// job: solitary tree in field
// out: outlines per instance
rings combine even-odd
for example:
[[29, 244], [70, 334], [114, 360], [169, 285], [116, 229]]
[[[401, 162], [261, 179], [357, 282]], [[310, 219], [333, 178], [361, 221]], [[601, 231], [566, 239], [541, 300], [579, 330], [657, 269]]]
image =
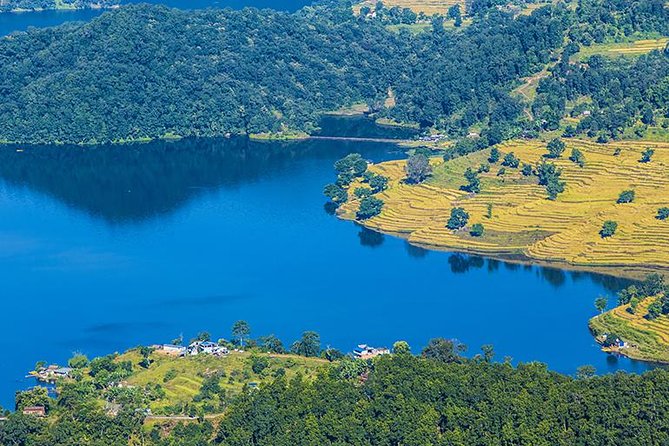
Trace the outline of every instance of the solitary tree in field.
[[456, 208], [452, 208], [450, 217], [447, 223], [446, 228], [453, 230], [457, 230], [462, 228], [466, 225], [468, 221], [469, 215], [463, 208], [458, 207]]
[[497, 147], [493, 147], [490, 152], [489, 158], [488, 159], [489, 163], [494, 164], [498, 162], [500, 158], [500, 152], [498, 148]]
[[601, 296], [596, 299], [595, 300], [594, 304], [596, 309], [601, 313], [606, 309], [608, 302], [608, 300], [604, 297]]
[[569, 159], [580, 167], [584, 167], [585, 160], [583, 155], [581, 151], [579, 149], [575, 148], [574, 148], [571, 153]]
[[512, 168], [516, 168], [520, 165], [520, 160], [517, 158], [513, 152], [509, 152], [511, 153], [506, 154], [501, 165]]
[[608, 220], [603, 223], [602, 229], [600, 230], [600, 234], [602, 238], [605, 238], [610, 237], [614, 235], [616, 231], [618, 226], [617, 222], [610, 220]]
[[465, 170], [464, 174], [467, 184], [461, 187], [462, 189], [469, 192], [476, 193], [480, 192], [480, 180], [477, 173], [469, 167]]
[[665, 219], [669, 218], [669, 207], [661, 207], [663, 208], [659, 208], [658, 211], [656, 218], [659, 220], [667, 220]]
[[474, 223], [476, 224], [473, 224], [470, 231], [470, 235], [474, 236], [475, 237], [479, 237], [483, 235], [485, 230], [483, 224], [479, 223]]
[[635, 197], [635, 193], [634, 190], [626, 190], [622, 192], [621, 192], [617, 201], [618, 204], [630, 203], [634, 201]]
[[414, 154], [409, 157], [406, 164], [405, 169], [407, 176], [407, 182], [415, 184], [420, 183], [429, 177], [432, 173], [432, 169], [430, 165], [429, 160], [424, 154]]
[[559, 138], [555, 138], [549, 142], [547, 146], [548, 151], [547, 158], [559, 158], [562, 154], [565, 151], [566, 147], [563, 141]]
[[238, 339], [241, 347], [245, 346], [244, 345], [244, 339], [250, 335], [251, 331], [250, 325], [244, 320], [239, 320], [234, 323], [231, 330], [233, 338]]
[[646, 163], [650, 162], [653, 155], [655, 151], [652, 148], [648, 148], [642, 152], [642, 158], [638, 161], [642, 163]]

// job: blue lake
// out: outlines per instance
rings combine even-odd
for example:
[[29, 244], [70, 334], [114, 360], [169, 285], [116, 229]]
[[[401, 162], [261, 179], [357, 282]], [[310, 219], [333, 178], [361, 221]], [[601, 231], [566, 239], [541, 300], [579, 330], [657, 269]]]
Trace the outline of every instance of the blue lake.
[[[31, 384], [22, 377], [39, 360], [64, 363], [75, 350], [94, 356], [149, 343], [167, 342], [181, 334], [188, 338], [205, 329], [217, 338], [230, 336], [229, 327], [238, 319], [249, 320], [255, 336], [275, 333], [288, 345], [306, 330], [318, 330], [324, 343], [349, 352], [357, 343], [388, 346], [398, 339], [406, 339], [417, 353], [430, 337], [456, 338], [468, 345], [473, 355], [483, 343], [494, 344], [498, 361], [509, 355], [516, 361], [541, 360], [557, 371], [573, 373], [579, 365], [592, 364], [602, 373], [616, 370], [643, 371], [648, 365], [603, 354], [589, 334], [586, 321], [595, 313], [593, 302], [598, 295], [611, 295], [623, 285], [620, 281], [602, 276], [511, 264], [413, 247], [402, 240], [362, 229], [325, 211], [322, 185], [333, 180], [332, 162], [353, 150], [376, 162], [405, 156], [395, 144], [313, 140], [293, 143], [251, 143], [244, 139], [222, 139], [107, 147], [0, 148], [0, 287], [2, 299], [0, 350], [0, 404], [11, 408], [14, 391]], [[339, 130], [364, 136], [369, 131], [347, 119]]]
[[[49, 27], [72, 21], [87, 21], [105, 12], [98, 10], [62, 10], [58, 11], [46, 11], [11, 13], [12, 12], [0, 13], [0, 36], [16, 31], [23, 31], [30, 27]], [[279, 10], [292, 11], [296, 10], [312, 2], [305, 0], [123, 0], [123, 4], [136, 3], [155, 3], [182, 9], [200, 9], [210, 7], [223, 7], [239, 8], [250, 6], [261, 8], [271, 8]]]

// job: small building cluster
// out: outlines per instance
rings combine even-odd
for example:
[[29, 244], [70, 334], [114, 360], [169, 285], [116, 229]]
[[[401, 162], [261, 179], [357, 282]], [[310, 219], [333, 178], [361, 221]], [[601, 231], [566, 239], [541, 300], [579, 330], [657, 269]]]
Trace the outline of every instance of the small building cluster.
[[46, 415], [46, 410], [44, 406], [28, 406], [23, 409], [22, 412], [24, 415], [28, 415], [40, 417], [45, 417]]
[[354, 357], [357, 359], [370, 359], [382, 355], [386, 354], [390, 354], [390, 349], [383, 347], [377, 348], [369, 346], [365, 344], [360, 344], [353, 352]]
[[617, 337], [613, 340], [614, 335], [604, 334], [601, 337], [601, 342], [605, 347], [621, 349], [629, 347], [629, 344], [623, 340]]
[[61, 378], [68, 378], [71, 376], [73, 369], [69, 367], [61, 367], [57, 365], [50, 365], [47, 367], [42, 367], [31, 374], [39, 380], [47, 382], [51, 382]]
[[419, 141], [428, 142], [438, 142], [444, 140], [448, 138], [447, 135], [439, 134], [430, 134], [432, 135], [427, 135], [419, 137]]
[[187, 346], [183, 346], [170, 344], [157, 345], [153, 348], [158, 352], [166, 355], [179, 357], [186, 356], [192, 356], [202, 354], [208, 354], [216, 356], [228, 355], [229, 351], [227, 347], [218, 345], [219, 344], [209, 341], [196, 341]]

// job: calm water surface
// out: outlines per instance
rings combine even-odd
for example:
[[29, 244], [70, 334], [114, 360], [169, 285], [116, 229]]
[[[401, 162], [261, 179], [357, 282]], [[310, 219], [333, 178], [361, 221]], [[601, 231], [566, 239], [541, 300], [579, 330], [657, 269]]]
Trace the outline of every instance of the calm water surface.
[[318, 330], [324, 343], [348, 351], [361, 342], [384, 346], [405, 338], [417, 351], [433, 336], [459, 338], [474, 354], [482, 344], [493, 343], [499, 360], [508, 355], [519, 361], [540, 360], [559, 372], [573, 373], [579, 365], [593, 364], [599, 372], [618, 370], [643, 371], [647, 365], [602, 354], [588, 332], [587, 321], [594, 313], [593, 300], [599, 295], [615, 292], [622, 284], [602, 276], [512, 265], [449, 253], [430, 252], [408, 245], [405, 241], [364, 230], [352, 223], [339, 220], [325, 211], [322, 186], [333, 179], [332, 162], [353, 150], [376, 161], [404, 156], [394, 144], [311, 141], [295, 143], [251, 143], [240, 138], [93, 148], [0, 148], [0, 291], [2, 298], [0, 355], [0, 404], [11, 407], [14, 390], [29, 385], [23, 377], [38, 359], [63, 363], [75, 350], [94, 356], [146, 343], [167, 342], [182, 333], [187, 338], [207, 329], [216, 338], [229, 336], [229, 328], [236, 319], [248, 319], [256, 336], [274, 333], [289, 344], [305, 330]]
[[[75, 10], [73, 11], [47, 11], [12, 13], [0, 13], [0, 36], [16, 31], [23, 31], [30, 27], [46, 27], [58, 25], [70, 21], [88, 21], [104, 12], [99, 10]], [[312, 2], [306, 0], [124, 0], [123, 4], [134, 3], [154, 3], [184, 9], [198, 9], [210, 7], [229, 7], [238, 9], [248, 6], [263, 8], [271, 8], [279, 10], [292, 11], [296, 10]]]

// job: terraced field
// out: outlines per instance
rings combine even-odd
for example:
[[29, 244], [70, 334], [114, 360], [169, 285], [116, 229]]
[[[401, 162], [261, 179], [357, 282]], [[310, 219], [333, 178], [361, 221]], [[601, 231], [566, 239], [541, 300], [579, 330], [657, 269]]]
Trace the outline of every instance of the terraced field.
[[590, 320], [590, 327], [594, 334], [598, 337], [606, 333], [612, 333], [627, 342], [629, 346], [625, 348], [602, 348], [606, 351], [613, 351], [635, 359], [669, 363], [669, 316], [662, 315], [653, 320], [646, 319], [648, 307], [657, 297], [650, 297], [641, 301], [635, 314], [628, 312], [629, 305], [620, 306]]
[[653, 50], [661, 50], [666, 46], [669, 40], [666, 36], [658, 39], [646, 39], [623, 43], [614, 43], [594, 44], [588, 47], [582, 47], [578, 54], [573, 55], [574, 59], [583, 60], [593, 55], [597, 54], [611, 57], [622, 56], [632, 57], [648, 53]]
[[[133, 364], [133, 374], [127, 381], [128, 385], [139, 386], [160, 383], [166, 395], [150, 404], [153, 414], [163, 414], [165, 408], [181, 405], [194, 404], [193, 399], [199, 392], [206, 377], [215, 374], [220, 375], [220, 386], [230, 394], [239, 393], [245, 385], [252, 382], [261, 383], [272, 379], [273, 375], [278, 369], [283, 369], [288, 378], [300, 374], [306, 377], [314, 377], [328, 362], [318, 358], [309, 358], [293, 355], [271, 355], [257, 352], [256, 356], [268, 356], [269, 366], [260, 374], [254, 373], [251, 367], [252, 352], [231, 352], [228, 356], [218, 357], [207, 355], [188, 356], [181, 358], [163, 355], [157, 352], [151, 354], [152, 363], [148, 370], [137, 365], [141, 359], [137, 350], [130, 350], [117, 358], [118, 361], [130, 360]], [[166, 378], [169, 374], [175, 375], [172, 379]]]
[[[489, 172], [480, 174], [481, 192], [473, 195], [459, 189], [465, 184], [464, 172], [467, 167], [476, 168], [489, 157], [489, 149], [447, 162], [433, 158], [434, 173], [431, 179], [419, 186], [404, 183], [404, 161], [394, 161], [371, 166], [371, 170], [390, 178], [389, 189], [378, 195], [385, 203], [382, 214], [364, 222], [365, 226], [383, 232], [401, 235], [413, 243], [430, 248], [471, 252], [480, 254], [573, 266], [582, 269], [594, 269], [629, 276], [638, 276], [653, 270], [665, 271], [669, 266], [669, 220], [656, 220], [657, 209], [669, 205], [669, 144], [653, 142], [626, 142], [602, 144], [579, 140], [565, 140], [568, 149], [554, 162], [562, 171], [561, 180], [566, 182], [565, 191], [554, 201], [548, 200], [545, 188], [538, 185], [537, 176], [524, 177], [518, 169], [507, 168], [504, 175], [498, 177], [499, 163], [492, 165]], [[513, 152], [524, 163], [537, 164], [547, 152], [542, 142], [514, 141], [498, 146], [502, 154]], [[470, 215], [469, 224], [482, 223], [486, 230], [482, 237], [471, 237], [468, 228], [454, 232], [445, 227], [452, 207], [462, 207]], [[599, 233], [605, 220], [615, 220], [619, 225], [613, 237], [602, 238]], [[343, 218], [354, 218], [357, 202], [353, 198], [339, 210]], [[616, 204], [620, 192], [632, 188], [637, 195], [633, 203]], [[584, 153], [585, 165], [581, 167], [567, 159], [573, 147]], [[642, 151], [651, 146], [656, 151], [650, 163], [639, 163]], [[492, 204], [492, 218], [487, 217], [488, 206]]]
[[[465, 4], [464, 0], [384, 0], [383, 3], [386, 7], [390, 8], [396, 6], [413, 9], [412, 10], [417, 13], [422, 12], [429, 16], [433, 14], [441, 14], [445, 15], [449, 7], [458, 4], [461, 6], [462, 11], [464, 11]], [[377, 2], [376, 0], [365, 0], [355, 6], [357, 10], [364, 5], [374, 9]]]

